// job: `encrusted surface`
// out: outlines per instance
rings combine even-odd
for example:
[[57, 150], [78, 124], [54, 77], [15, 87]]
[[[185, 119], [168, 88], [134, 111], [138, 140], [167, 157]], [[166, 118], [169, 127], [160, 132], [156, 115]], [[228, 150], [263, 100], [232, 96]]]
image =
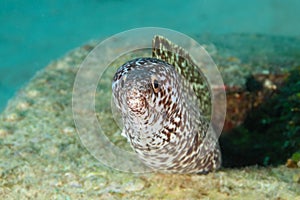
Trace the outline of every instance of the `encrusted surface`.
[[[72, 93], [73, 83], [78, 67], [93, 45], [91, 44], [75, 50], [59, 60], [52, 63], [42, 71], [37, 74], [10, 102], [0, 117], [0, 199], [116, 199], [120, 198], [129, 199], [271, 199], [300, 199], [299, 169], [289, 169], [283, 166], [266, 168], [250, 167], [235, 169], [222, 169], [217, 172], [206, 175], [176, 175], [154, 174], [132, 174], [120, 172], [102, 166], [100, 162], [92, 157], [81, 144], [76, 132], [72, 114]], [[112, 117], [109, 110], [103, 109], [98, 114], [98, 118], [105, 127], [108, 137], [117, 145], [128, 148], [126, 141], [120, 136], [117, 127], [110, 126], [110, 121]], [[229, 51], [226, 55], [215, 52], [214, 57], [218, 63], [226, 62], [224, 57], [231, 58], [225, 66], [234, 66], [229, 63], [242, 59], [235, 55], [232, 59]], [[105, 102], [98, 102], [96, 108], [105, 105]], [[230, 67], [220, 69], [226, 74]], [[225, 75], [225, 83], [229, 83], [230, 78]], [[99, 95], [108, 95], [99, 89]], [[256, 37], [252, 36], [249, 40], [255, 41]], [[232, 84], [238, 86], [238, 81]], [[292, 58], [288, 55], [284, 59]], [[262, 65], [265, 59], [261, 59]], [[295, 60], [296, 65], [300, 61]], [[245, 74], [247, 70], [243, 69]]]

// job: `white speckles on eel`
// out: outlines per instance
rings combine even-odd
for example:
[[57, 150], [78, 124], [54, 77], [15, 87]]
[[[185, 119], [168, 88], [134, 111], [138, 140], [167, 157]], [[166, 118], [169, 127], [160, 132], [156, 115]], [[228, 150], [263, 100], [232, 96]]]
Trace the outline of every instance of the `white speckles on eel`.
[[[204, 145], [209, 144], [203, 140], [208, 138], [211, 133], [207, 133], [209, 125], [208, 119], [211, 113], [210, 92], [206, 80], [194, 63], [192, 59], [184, 49], [172, 43], [168, 40], [160, 36], [155, 36], [153, 40], [153, 47], [152, 58], [140, 58], [129, 61], [120, 67], [115, 74], [112, 85], [114, 102], [118, 111], [122, 114], [122, 118], [124, 126], [122, 133], [128, 140], [140, 159], [148, 166], [157, 171], [172, 173], [207, 173], [220, 167], [221, 163], [221, 156], [218, 143], [215, 144], [213, 149]], [[167, 50], [172, 48], [172, 52]]]

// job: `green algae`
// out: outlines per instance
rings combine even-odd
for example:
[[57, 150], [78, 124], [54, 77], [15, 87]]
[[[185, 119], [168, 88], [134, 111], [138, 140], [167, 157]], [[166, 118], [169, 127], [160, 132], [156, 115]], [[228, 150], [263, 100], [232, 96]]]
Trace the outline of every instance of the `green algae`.
[[293, 154], [291, 157], [291, 159], [295, 162], [299, 162], [300, 160], [300, 152], [299, 151], [294, 153]]

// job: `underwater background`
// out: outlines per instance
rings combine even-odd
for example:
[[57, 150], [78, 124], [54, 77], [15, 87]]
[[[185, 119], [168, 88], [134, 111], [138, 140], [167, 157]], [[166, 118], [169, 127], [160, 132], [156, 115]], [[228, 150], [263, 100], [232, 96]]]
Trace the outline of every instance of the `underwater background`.
[[190, 0], [182, 1], [178, 0], [170, 1], [136, 1], [116, 0], [112, 1], [98, 0], [81, 1], [83, 0], [39, 1], [1, 0], [0, 13], [0, 55], [1, 59], [0, 72], [0, 111], [3, 110], [8, 101], [24, 83], [28, 82], [33, 75], [52, 60], [62, 56], [66, 52], [93, 39], [103, 39], [119, 32], [138, 27], [153, 26], [173, 29], [189, 35], [213, 34], [218, 35], [233, 33], [255, 33], [271, 35], [299, 37], [300, 33], [299, 21], [300, 17], [300, 1], [294, 0], [283, 1], [279, 0], [247, 0], [243, 1], [233, 0], [222, 1], [218, 0]]
[[[0, 0], [0, 56], [1, 60], [0, 71], [0, 199], [229, 199], [300, 199], [300, 25], [300, 0], [235, 0], [137, 1], [117, 0], [113, 1], [97, 0], [84, 1], [80, 0], [42, 1]], [[74, 109], [74, 83], [80, 65], [100, 41], [117, 33], [139, 27], [158, 27], [169, 28], [186, 34], [204, 46], [218, 67], [225, 84], [227, 107], [227, 114], [223, 131], [219, 141], [222, 153], [222, 168], [206, 175], [192, 174], [132, 173], [119, 171], [109, 165], [119, 160], [121, 167], [129, 167], [126, 156], [117, 158], [105, 149], [105, 145], [92, 141], [109, 161], [107, 166], [102, 158], [98, 159], [83, 143], [78, 132], [78, 125], [73, 114], [75, 110], [85, 118], [87, 114], [83, 108]], [[126, 55], [115, 60], [102, 77], [95, 93], [95, 109], [92, 114], [101, 128], [90, 131], [83, 131], [88, 136], [100, 130], [104, 131], [111, 144], [130, 151], [131, 147], [121, 133], [111, 109], [111, 81], [116, 68], [129, 59]], [[108, 46], [106, 52], [113, 55], [120, 50]], [[141, 56], [137, 51], [132, 53], [129, 58]]]

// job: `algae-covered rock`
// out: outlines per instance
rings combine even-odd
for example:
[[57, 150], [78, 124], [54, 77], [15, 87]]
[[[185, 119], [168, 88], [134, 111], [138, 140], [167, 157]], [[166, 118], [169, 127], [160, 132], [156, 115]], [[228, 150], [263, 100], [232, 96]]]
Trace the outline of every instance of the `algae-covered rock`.
[[[298, 161], [297, 156], [300, 149], [300, 78], [300, 67], [292, 67], [280, 87], [278, 87], [269, 95], [267, 99], [256, 106], [254, 105], [248, 112], [244, 122], [222, 138], [224, 152], [232, 157], [231, 158], [229, 166], [243, 166], [253, 164], [267, 165], [271, 164], [276, 165], [284, 163], [289, 158], [292, 156], [292, 162], [288, 162], [287, 166], [293, 166], [293, 161], [296, 167]], [[279, 79], [283, 77], [277, 77], [277, 82]], [[239, 147], [239, 151], [235, 150]]]
[[[93, 42], [69, 53], [60, 59], [53, 62], [33, 78], [10, 102], [0, 117], [0, 199], [296, 199], [300, 199], [300, 186], [297, 178], [300, 173], [300, 169], [289, 169], [284, 166], [272, 167], [247, 167], [234, 169], [224, 168], [216, 172], [205, 175], [187, 175], [148, 173], [140, 174], [120, 172], [104, 166], [88, 152], [82, 144], [76, 132], [76, 127], [73, 120], [72, 107], [72, 93], [75, 76], [81, 63], [96, 43]], [[222, 66], [231, 66], [230, 63], [245, 59], [246, 53], [241, 56], [230, 52], [230, 48], [218, 52], [217, 44], [214, 59]], [[105, 129], [111, 132], [109, 136], [116, 145], [126, 146], [126, 142], [122, 140], [114, 126], [107, 123]], [[258, 37], [245, 37], [249, 44]], [[223, 68], [221, 70], [223, 74], [231, 70]], [[103, 119], [102, 113], [97, 113], [99, 120]], [[244, 70], [241, 74], [247, 76], [246, 70]], [[225, 83], [230, 80], [230, 78], [225, 78]], [[101, 101], [95, 107], [101, 106]], [[235, 56], [227, 61], [223, 60]], [[235, 85], [240, 84], [238, 79]], [[226, 37], [229, 41], [231, 37]], [[105, 95], [99, 91], [100, 95]], [[106, 117], [111, 120], [111, 116]], [[241, 61], [240, 65], [244, 65]]]

